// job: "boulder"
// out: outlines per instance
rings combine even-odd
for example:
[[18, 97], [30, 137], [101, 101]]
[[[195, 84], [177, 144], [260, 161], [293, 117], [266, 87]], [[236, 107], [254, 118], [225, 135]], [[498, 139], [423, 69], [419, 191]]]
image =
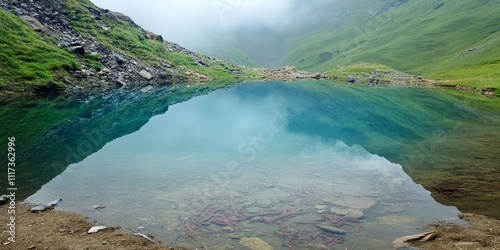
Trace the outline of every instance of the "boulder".
[[321, 78], [321, 74], [318, 72], [313, 74], [312, 73], [311, 78], [316, 79], [320, 79]]
[[125, 61], [123, 57], [122, 56], [118, 54], [114, 54], [114, 58], [115, 60], [119, 65], [123, 65]]
[[164, 41], [162, 36], [146, 30], [144, 30], [144, 35], [146, 39], [151, 40], [155, 40], [159, 41], [163, 43]]
[[350, 75], [349, 75], [347, 79], [347, 82], [352, 83], [356, 82], [356, 80], [354, 76]]
[[74, 53], [79, 55], [83, 55], [85, 54], [85, 50], [84, 46], [73, 46], [69, 48], [71, 49], [70, 50]]
[[151, 73], [145, 70], [141, 70], [139, 73], [140, 76], [147, 80], [151, 80], [153, 77]]
[[100, 54], [97, 52], [92, 52], [91, 51], [90, 56], [98, 58], [100, 58]]
[[374, 82], [375, 80], [375, 75], [373, 74], [372, 73], [369, 77], [369, 82]]
[[46, 29], [36, 18], [29, 16], [21, 16], [21, 18], [25, 20], [35, 31], [40, 32], [44, 31]]
[[136, 26], [135, 22], [129, 17], [127, 15], [117, 12], [113, 12], [111, 11], [105, 14], [105, 16], [106, 16], [112, 20], [114, 21], [118, 21], [120, 20], [126, 22], [135, 26]]

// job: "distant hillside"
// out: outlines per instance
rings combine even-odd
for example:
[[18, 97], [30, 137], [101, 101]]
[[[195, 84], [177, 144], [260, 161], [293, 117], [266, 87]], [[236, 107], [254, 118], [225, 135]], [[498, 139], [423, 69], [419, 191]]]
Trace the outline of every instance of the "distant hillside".
[[232, 79], [250, 77], [257, 77], [256, 73], [248, 71], [246, 68], [192, 52], [177, 45], [163, 40], [162, 36], [143, 29], [126, 15], [99, 8], [87, 0], [42, 0], [38, 1], [22, 0], [0, 0], [0, 91], [4, 93], [13, 93], [25, 91], [54, 91], [61, 90], [74, 91], [91, 87], [102, 87], [132, 85], [144, 85], [167, 82], [192, 81], [207, 81], [217, 79]]
[[398, 70], [413, 74], [420, 74], [439, 80], [447, 84], [464, 84], [479, 87], [491, 87], [500, 88], [500, 1], [496, 0], [471, 1], [467, 0], [452, 1], [434, 0], [429, 1], [385, 0], [366, 1], [354, 0], [342, 11], [330, 16], [323, 23], [318, 22], [306, 32], [294, 36], [288, 39], [288, 46], [294, 48], [283, 64], [294, 65], [301, 69], [313, 71], [327, 71], [338, 66], [357, 64], [365, 62], [382, 64]]
[[[231, 34], [232, 40], [217, 38], [229, 42], [209, 52], [212, 55], [245, 64], [273, 67], [291, 65], [303, 70], [325, 72], [332, 76], [332, 70], [349, 66], [358, 65], [344, 68], [341, 73], [349, 74], [348, 70], [354, 68], [354, 73], [359, 73], [360, 65], [367, 63], [378, 65], [433, 80], [441, 86], [455, 87], [459, 89], [477, 89], [491, 94], [500, 88], [500, 24], [500, 0], [459, 0], [455, 1], [439, 0], [418, 1], [400, 0], [334, 0], [328, 1], [310, 0], [306, 1], [290, 0], [294, 5], [289, 14], [293, 15], [285, 25], [273, 28], [259, 27], [252, 29], [240, 29]], [[363, 78], [368, 78], [371, 72], [363, 72]], [[263, 62], [263, 59], [272, 58], [273, 62]]]

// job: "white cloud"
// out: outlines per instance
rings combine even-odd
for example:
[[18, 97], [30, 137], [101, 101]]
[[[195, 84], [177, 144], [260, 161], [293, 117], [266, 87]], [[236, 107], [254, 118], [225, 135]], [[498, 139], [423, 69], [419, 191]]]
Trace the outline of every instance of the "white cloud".
[[289, 14], [293, 7], [294, 0], [276, 0], [272, 1], [258, 0], [191, 0], [187, 1], [171, 0], [151, 0], [147, 1], [131, 0], [92, 0], [97, 6], [126, 14], [144, 28], [163, 35], [165, 39], [178, 43], [189, 48], [196, 47], [201, 42], [210, 43], [213, 36], [236, 33], [240, 28], [267, 28], [276, 29], [284, 26], [289, 22], [291, 17]]

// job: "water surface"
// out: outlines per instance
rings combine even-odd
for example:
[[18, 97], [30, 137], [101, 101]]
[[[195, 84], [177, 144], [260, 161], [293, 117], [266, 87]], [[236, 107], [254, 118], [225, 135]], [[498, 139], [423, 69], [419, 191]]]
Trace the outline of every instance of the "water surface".
[[[82, 213], [107, 225], [117, 225], [132, 231], [152, 235], [164, 244], [185, 246], [193, 248], [207, 246], [223, 249], [245, 249], [239, 242], [240, 238], [259, 237], [278, 249], [287, 249], [287, 244], [297, 248], [318, 249], [329, 247], [356, 249], [371, 247], [378, 249], [390, 248], [393, 238], [418, 232], [427, 224], [443, 220], [453, 220], [459, 212], [455, 207], [438, 204], [421, 185], [414, 182], [402, 169], [409, 156], [403, 153], [413, 145], [423, 143], [437, 131], [453, 129], [457, 122], [483, 118], [479, 114], [459, 105], [455, 99], [431, 91], [418, 89], [363, 88], [332, 84], [328, 82], [307, 82], [291, 83], [274, 82], [270, 83], [246, 83], [170, 106], [166, 112], [153, 117], [136, 132], [114, 139], [76, 163], [71, 164], [60, 174], [27, 199], [28, 202], [39, 203], [57, 198], [65, 199], [60, 209]], [[344, 236], [326, 233], [316, 226], [330, 223], [347, 232]], [[95, 210], [92, 205], [102, 205], [104, 209]]]

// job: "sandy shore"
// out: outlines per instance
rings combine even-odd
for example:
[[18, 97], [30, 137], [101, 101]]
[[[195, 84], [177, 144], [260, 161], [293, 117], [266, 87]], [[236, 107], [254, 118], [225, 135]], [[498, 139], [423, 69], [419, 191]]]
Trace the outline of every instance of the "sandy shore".
[[144, 238], [137, 236], [118, 228], [109, 228], [103, 231], [93, 234], [87, 233], [90, 228], [99, 224], [90, 222], [84, 216], [67, 212], [51, 210], [40, 213], [31, 213], [28, 206], [23, 204], [17, 204], [15, 211], [16, 215], [15, 238], [16, 243], [9, 243], [8, 237], [10, 237], [7, 224], [10, 223], [10, 214], [8, 214], [9, 205], [5, 204], [0, 207], [0, 223], [2, 226], [2, 233], [0, 239], [0, 249], [63, 249], [67, 250], [98, 249], [135, 249], [168, 250], [183, 250], [186, 248], [170, 247], [162, 246], [156, 243], [153, 243]]
[[487, 249], [489, 250], [500, 249], [500, 220], [481, 215], [471, 214], [468, 213], [459, 215], [460, 218], [471, 223], [471, 227], [463, 227], [453, 224], [439, 224], [430, 226], [430, 230], [436, 234], [437, 238], [431, 241], [424, 243], [417, 242], [414, 244], [423, 250], [438, 250], [459, 249], [463, 250], [474, 249]]

